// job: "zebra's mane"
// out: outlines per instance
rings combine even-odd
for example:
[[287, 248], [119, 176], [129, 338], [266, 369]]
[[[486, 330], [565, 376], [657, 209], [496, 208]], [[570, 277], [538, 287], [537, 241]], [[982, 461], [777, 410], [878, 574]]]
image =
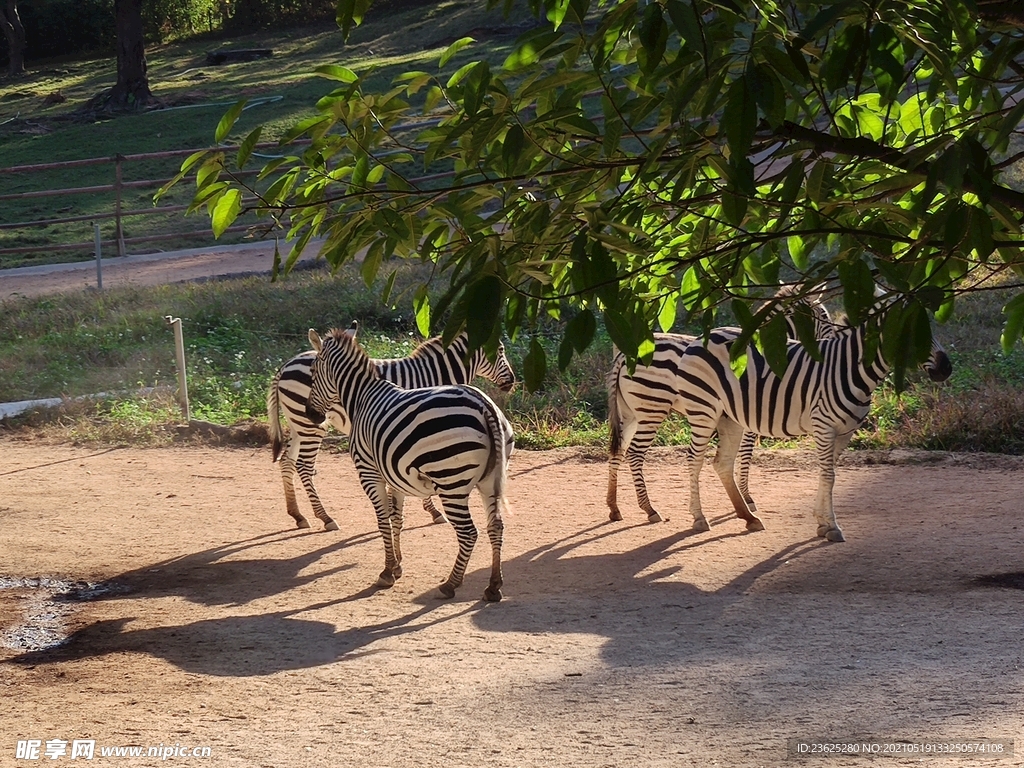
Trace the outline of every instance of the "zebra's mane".
[[[432, 356], [438, 354], [443, 348], [442, 337], [436, 336], [422, 342], [407, 356], [410, 358], [416, 358], [428, 355]], [[466, 340], [466, 333], [461, 333], [450, 343], [449, 348], [456, 348]]]
[[352, 332], [352, 328], [336, 328], [331, 329], [327, 334], [328, 338], [332, 339], [345, 350], [350, 350], [352, 354], [360, 365], [370, 372], [372, 378], [381, 378], [380, 372], [377, 366], [358, 342]]

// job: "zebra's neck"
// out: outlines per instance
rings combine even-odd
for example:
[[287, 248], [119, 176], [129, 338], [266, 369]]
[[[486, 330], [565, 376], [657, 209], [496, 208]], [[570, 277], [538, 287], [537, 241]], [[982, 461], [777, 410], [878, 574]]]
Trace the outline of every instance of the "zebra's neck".
[[869, 405], [873, 392], [891, 370], [881, 353], [881, 340], [879, 339], [872, 361], [865, 358], [868, 323], [863, 323], [841, 335], [835, 341], [846, 355], [841, 355], [837, 363], [844, 366], [849, 373], [849, 384], [861, 392], [860, 398], [863, 405]]

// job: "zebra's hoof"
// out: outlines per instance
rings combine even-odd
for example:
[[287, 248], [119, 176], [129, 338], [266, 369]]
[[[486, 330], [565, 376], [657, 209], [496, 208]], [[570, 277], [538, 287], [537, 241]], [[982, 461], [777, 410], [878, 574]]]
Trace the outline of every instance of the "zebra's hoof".
[[333, 520], [325, 524], [324, 531], [335, 531], [339, 530], [339, 525]]
[[453, 598], [455, 594], [455, 588], [449, 582], [445, 582], [439, 586], [439, 590], [444, 598]]
[[655, 523], [664, 522], [664, 520], [660, 514], [656, 512], [648, 513], [648, 523]]
[[502, 594], [499, 587], [489, 586], [484, 593], [484, 599], [489, 602], [499, 602], [502, 598]]
[[621, 512], [617, 509], [612, 509], [609, 514], [609, 521], [622, 521], [623, 519]]
[[392, 572], [384, 571], [379, 575], [376, 586], [383, 588], [389, 588], [394, 586], [395, 582], [395, 577]]
[[752, 532], [761, 531], [765, 530], [765, 526], [761, 520], [757, 518], [748, 521], [746, 525], [746, 530]]
[[310, 523], [304, 519], [296, 521], [296, 527], [299, 529], [310, 529]]
[[845, 538], [841, 530], [837, 528], [829, 530], [825, 535], [825, 537], [828, 541], [835, 542], [844, 542]]
[[705, 532], [710, 531], [710, 526], [705, 517], [699, 519], [694, 521], [692, 529], [697, 532]]

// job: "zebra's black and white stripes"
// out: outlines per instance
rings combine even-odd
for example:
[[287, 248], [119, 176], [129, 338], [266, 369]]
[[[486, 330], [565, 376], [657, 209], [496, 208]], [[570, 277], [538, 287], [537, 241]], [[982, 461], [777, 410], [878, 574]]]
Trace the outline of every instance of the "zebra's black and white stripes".
[[[650, 522], [662, 521], [662, 517], [650, 502], [643, 473], [645, 458], [661, 424], [671, 412], [684, 413], [685, 406], [679, 374], [682, 355], [696, 337], [678, 334], [654, 334], [655, 350], [650, 365], [638, 365], [632, 374], [627, 370], [625, 356], [617, 353], [607, 378], [610, 439], [608, 481], [606, 500], [609, 508], [609, 518], [614, 521], [623, 519], [617, 500], [618, 471], [624, 454], [629, 464], [639, 505], [647, 514]], [[752, 513], [756, 515], [756, 506], [749, 492], [749, 467], [756, 438], [753, 433], [746, 433], [740, 448], [737, 481], [739, 489]], [[811, 313], [816, 337], [820, 339], [833, 337], [837, 330], [818, 294], [798, 299], [796, 303], [806, 305]], [[800, 296], [795, 289], [787, 287], [776, 293], [774, 299], [789, 299]], [[796, 338], [797, 332], [791, 316], [786, 314], [790, 338]]]
[[[324, 424], [315, 424], [306, 417], [306, 405], [310, 390], [310, 368], [316, 351], [308, 351], [294, 357], [282, 365], [269, 386], [267, 408], [274, 461], [280, 460], [287, 511], [295, 520], [298, 528], [309, 528], [309, 523], [299, 510], [295, 489], [296, 472], [306, 491], [316, 517], [321, 520], [326, 530], [337, 530], [338, 526], [326, 512], [314, 484], [315, 462], [326, 432]], [[383, 377], [400, 387], [409, 389], [447, 384], [466, 384], [480, 376], [491, 381], [504, 391], [510, 390], [517, 381], [502, 345], [494, 362], [489, 361], [482, 349], [467, 357], [468, 337], [462, 333], [445, 349], [439, 337], [426, 340], [406, 358], [374, 360]], [[328, 409], [326, 418], [333, 427], [345, 435], [349, 432], [348, 418], [338, 406]], [[443, 520], [428, 498], [423, 504], [438, 523]], [[289, 436], [285, 438], [280, 419], [282, 411], [288, 426]]]
[[[817, 535], [832, 541], [845, 540], [836, 519], [832, 499], [836, 459], [869, 411], [873, 391], [890, 370], [881, 353], [881, 342], [870, 360], [865, 356], [867, 324], [843, 329], [834, 338], [818, 342], [822, 358], [818, 362], [797, 342], [788, 343], [788, 368], [780, 378], [770, 368], [762, 355], [752, 346], [747, 349], [747, 366], [738, 378], [730, 366], [730, 349], [740, 335], [739, 329], [720, 328], [712, 331], [707, 345], [691, 344], [684, 351], [679, 362], [680, 393], [692, 433], [689, 451], [690, 487], [690, 508], [696, 530], [710, 530], [701, 508], [699, 478], [708, 442], [717, 429], [719, 443], [714, 465], [738, 515], [747, 520], [748, 530], [762, 530], [763, 524], [749, 509], [736, 484], [734, 474], [735, 460], [744, 431], [777, 438], [811, 434], [815, 441], [819, 463], [819, 486], [813, 512], [818, 522]], [[952, 373], [951, 361], [936, 341], [923, 367], [934, 381], [943, 381]], [[884, 315], [893, 304], [882, 304], [877, 311]]]
[[492, 549], [491, 579], [484, 595], [488, 601], [501, 600], [501, 551], [503, 536], [502, 510], [508, 460], [515, 445], [511, 425], [496, 405], [482, 392], [467, 385], [405, 390], [386, 380], [350, 332], [335, 330], [322, 339], [311, 329], [308, 337], [318, 353], [311, 364], [311, 388], [306, 408], [311, 423], [322, 423], [329, 408], [337, 405], [350, 419], [350, 452], [363, 488], [374, 507], [385, 548], [385, 565], [377, 584], [390, 587], [402, 574], [400, 537], [403, 523], [402, 507], [405, 496], [439, 496], [446, 516], [455, 529], [460, 549], [449, 578], [440, 587], [442, 594], [450, 598], [461, 583], [478, 534], [469, 512], [469, 496], [474, 487], [480, 492], [488, 517], [487, 529]]

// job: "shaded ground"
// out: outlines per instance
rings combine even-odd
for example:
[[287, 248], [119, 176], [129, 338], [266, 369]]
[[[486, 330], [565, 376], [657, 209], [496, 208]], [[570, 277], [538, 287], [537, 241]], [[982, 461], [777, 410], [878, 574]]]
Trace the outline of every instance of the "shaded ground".
[[[755, 465], [751, 482], [769, 530], [751, 535], [731, 516], [713, 471], [705, 474], [710, 533], [690, 532], [679, 451], [653, 451], [648, 474], [653, 500], [671, 520], [650, 526], [628, 496], [623, 524], [606, 522], [603, 464], [569, 450], [515, 455], [506, 533], [505, 601], [481, 603], [490, 560], [481, 541], [464, 586], [453, 601], [438, 600], [436, 588], [454, 561], [456, 539], [448, 526], [433, 526], [415, 502], [408, 503], [404, 577], [392, 591], [370, 589], [383, 558], [370, 509], [345, 455], [325, 455], [317, 481], [340, 532], [295, 531], [286, 515], [277, 471], [265, 451], [201, 448], [106, 450], [50, 446], [8, 439], [0, 442], [0, 577], [57, 577], [76, 583], [113, 582], [122, 592], [53, 595], [71, 639], [56, 650], [0, 649], [0, 764], [13, 764], [18, 739], [96, 739], [99, 745], [212, 746], [210, 765], [269, 766], [607, 766], [780, 766], [790, 738], [933, 740], [1018, 737], [1024, 724], [1024, 606], [1019, 589], [988, 586], [977, 577], [1024, 571], [1020, 513], [1024, 479], [1019, 459], [942, 456], [934, 463], [846, 466], [839, 473], [835, 502], [848, 542], [828, 545], [815, 539], [810, 509], [816, 478], [806, 454], [775, 453]], [[45, 604], [40, 587], [0, 589], [0, 633], [15, 638], [30, 603]], [[831, 766], [866, 765], [863, 757], [802, 760]], [[119, 758], [116, 765], [155, 765], [159, 760]], [[886, 759], [884, 765], [922, 764], [916, 759]], [[1019, 757], [980, 763], [1017, 766]]]

